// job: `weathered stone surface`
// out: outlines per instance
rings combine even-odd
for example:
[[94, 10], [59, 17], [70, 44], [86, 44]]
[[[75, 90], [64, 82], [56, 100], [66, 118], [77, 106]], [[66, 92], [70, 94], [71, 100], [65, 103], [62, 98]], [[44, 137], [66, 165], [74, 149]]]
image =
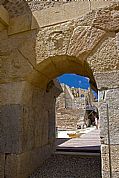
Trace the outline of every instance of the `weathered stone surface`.
[[41, 62], [42, 60], [47, 58], [51, 56], [60, 55], [65, 55], [67, 51], [68, 46], [71, 35], [72, 35], [73, 29], [74, 28], [72, 22], [68, 22], [66, 23], [44, 28], [43, 30], [38, 33], [37, 38], [36, 45], [37, 63]]
[[37, 23], [33, 15], [31, 14], [26, 14], [21, 16], [15, 17], [10, 19], [10, 24], [8, 30], [8, 35], [12, 35], [18, 33], [20, 33], [34, 29], [35, 29], [39, 28]]
[[[6, 39], [1, 40], [0, 47], [0, 57], [1, 55], [0, 62], [1, 67], [0, 78], [0, 82], [4, 83], [12, 80], [15, 81], [20, 80], [24, 80], [28, 74], [32, 71], [36, 64], [35, 51], [35, 45], [36, 35], [36, 31], [31, 31], [26, 33], [13, 36], [12, 36], [7, 39], [7, 36], [5, 36], [5, 32], [3, 33], [3, 37]], [[1, 35], [2, 37], [2, 34]]]
[[0, 107], [1, 112], [0, 129], [0, 152], [3, 153], [13, 153], [17, 152], [21, 149], [19, 137], [20, 126], [20, 122], [22, 111], [22, 107], [20, 105], [8, 104], [10, 105], [5, 105]]
[[[42, 91], [38, 88], [33, 86], [30, 84], [26, 82], [17, 82], [15, 83], [3, 84], [2, 87], [2, 91], [1, 120], [0, 143], [1, 141], [0, 147], [0, 151], [4, 153], [4, 152], [9, 153], [9, 152], [14, 153], [19, 153], [30, 150], [37, 147], [43, 146], [49, 143], [49, 139], [50, 137], [54, 138], [55, 134], [55, 111], [54, 113], [55, 109], [54, 110], [55, 104], [55, 96], [60, 92], [56, 90], [54, 84], [52, 85], [54, 86], [49, 87], [47, 92], [43, 91]], [[52, 123], [52, 127], [53, 129], [51, 134], [51, 124], [48, 123]], [[52, 111], [54, 114], [51, 115]], [[50, 134], [49, 132], [50, 129]]]
[[38, 71], [34, 70], [35, 71], [32, 71], [31, 75], [30, 73], [27, 79], [31, 84], [39, 88], [40, 86], [40, 90], [46, 89], [44, 90], [46, 90], [47, 85], [50, 81], [50, 77], [47, 77], [47, 75], [43, 73], [41, 72], [43, 71], [36, 70]]
[[54, 78], [59, 75], [59, 70], [55, 63], [54, 63], [52, 58], [50, 58], [45, 60], [40, 64], [38, 64], [36, 68], [37, 70], [38, 71], [45, 75], [49, 80], [55, 79]]
[[75, 27], [81, 26], [85, 27], [88, 26], [86, 27], [92, 26], [93, 20], [95, 18], [96, 10], [92, 10], [92, 11], [81, 17], [74, 19], [73, 20], [75, 24]]
[[70, 44], [68, 50], [68, 54], [71, 55], [78, 57], [79, 56], [82, 54], [85, 56], [85, 55], [89, 54], [100, 41], [104, 36], [105, 34], [105, 32], [101, 30], [95, 28], [89, 27], [84, 27], [80, 26], [76, 28], [73, 32], [72, 39], [71, 37]]
[[109, 37], [108, 37], [101, 42], [93, 52], [91, 56], [87, 58], [87, 60], [91, 67], [94, 72], [101, 72], [113, 70], [119, 70], [119, 57], [117, 49], [115, 34], [110, 34]]
[[29, 89], [30, 84], [29, 84], [24, 81], [17, 82], [19, 81], [15, 82], [2, 84], [0, 89], [2, 98], [1, 97], [0, 103], [1, 105], [12, 104], [18, 104], [20, 103], [25, 104], [29, 104], [29, 103], [32, 99], [32, 92], [34, 91], [30, 90]]
[[110, 176], [110, 171], [103, 171], [102, 169], [102, 177], [105, 178], [109, 178]]
[[98, 28], [101, 29], [108, 31], [119, 31], [119, 24], [118, 26], [119, 22], [119, 2], [117, 6], [114, 5], [109, 8], [106, 8], [102, 10], [102, 9], [98, 11], [97, 10], [96, 16], [93, 22], [93, 26]]
[[110, 167], [111, 166], [112, 172], [112, 174], [118, 172], [119, 168], [119, 145], [111, 145], [110, 148], [111, 156], [110, 154], [111, 158], [111, 165], [110, 165], [109, 157], [109, 145], [102, 145], [102, 149], [101, 152], [102, 150], [102, 156], [101, 154], [102, 158], [102, 164], [103, 162], [102, 166], [102, 170], [105, 171], [109, 171], [110, 169]]
[[[99, 109], [100, 117], [101, 131], [100, 135], [102, 139], [103, 143], [108, 144], [108, 139], [110, 139], [110, 143], [113, 144], [119, 144], [119, 118], [118, 120], [119, 116], [119, 90], [118, 88], [116, 89], [112, 89], [105, 91], [104, 98], [105, 96], [104, 101], [100, 102], [99, 105], [100, 105]], [[107, 111], [107, 103], [108, 105], [108, 114]], [[109, 119], [108, 117], [109, 114]], [[109, 133], [108, 131], [109, 129]]]
[[103, 90], [103, 88], [109, 89], [112, 88], [118, 88], [119, 86], [119, 70], [115, 70], [111, 71], [101, 72], [94, 73], [95, 80], [97, 84], [97, 88], [100, 90]]
[[52, 145], [45, 145], [44, 147], [33, 149], [35, 150], [28, 151], [24, 153], [20, 154], [12, 154], [7, 155], [6, 160], [5, 169], [5, 173], [6, 177], [13, 178], [28, 178], [28, 176], [38, 168], [43, 162], [45, 160], [49, 157], [54, 150]]
[[[104, 7], [110, 4], [110, 1], [106, 1], [100, 0], [100, 2], [95, 0], [91, 2], [91, 10], [90, 8], [90, 4], [85, 1], [74, 1], [76, 2], [70, 1], [39, 1], [30, 1], [29, 4], [31, 9], [37, 20], [40, 27], [46, 27], [44, 26], [54, 25], [60, 23], [61, 23], [74, 19], [84, 16], [88, 13], [95, 9], [99, 8]], [[89, 17], [88, 15], [87, 22]], [[94, 19], [94, 16], [93, 17]]]
[[0, 24], [0, 32], [4, 30], [5, 28], [5, 27], [1, 22]]
[[116, 44], [118, 52], [118, 56], [119, 54], [119, 33], [117, 33], [116, 36]]
[[9, 15], [7, 11], [3, 6], [4, 5], [0, 5], [0, 22], [1, 22], [5, 25], [9, 25]]
[[5, 7], [3, 8], [6, 8], [9, 13], [10, 17], [13, 17], [21, 15], [28, 13], [31, 13], [31, 11], [29, 7], [27, 2], [23, 0], [7, 0], [9, 1], [2, 0], [0, 3], [1, 4]]
[[7, 30], [3, 29], [2, 29], [0, 33], [0, 40], [8, 39], [8, 37]]
[[4, 174], [5, 160], [5, 154], [0, 154], [0, 178], [4, 178]]
[[28, 77], [28, 73], [30, 73], [33, 69], [33, 67], [24, 57], [18, 50], [13, 50], [9, 55], [5, 56], [1, 56], [1, 72], [0, 76], [1, 80], [1, 83], [9, 82], [11, 81], [24, 80], [27, 75]]
[[[80, 20], [74, 20], [59, 24], [48, 26], [44, 23], [46, 26], [40, 30], [38, 34], [36, 30], [29, 30], [34, 28], [32, 25], [34, 24], [27, 2], [9, 0], [11, 1], [2, 1], [4, 7], [8, 10], [11, 19], [14, 25], [10, 27], [14, 32], [8, 35], [1, 25], [0, 40], [1, 38], [0, 46], [1, 74], [1, 84], [10, 83], [2, 86], [2, 98], [0, 128], [0, 152], [13, 153], [8, 155], [7, 154], [6, 177], [16, 178], [27, 177], [29, 173], [34, 170], [39, 163], [39, 158], [42, 154], [45, 159], [44, 152], [40, 153], [34, 150], [39, 147], [40, 148], [54, 142], [54, 129], [51, 131], [55, 124], [54, 103], [57, 95], [53, 82], [50, 82], [53, 78], [63, 73], [70, 72], [90, 77], [93, 81], [92, 83], [95, 83], [93, 76], [93, 70], [99, 89], [106, 88], [110, 89], [106, 92], [105, 102], [109, 101], [109, 124], [111, 144], [116, 144], [115, 148], [113, 148], [112, 157], [116, 157], [119, 152], [118, 147], [119, 128], [118, 127], [119, 114], [118, 109], [119, 105], [118, 96], [119, 95], [118, 86], [119, 79], [118, 72], [119, 68], [118, 43], [118, 23], [119, 25], [118, 16], [119, 4], [96, 11], [96, 16], [94, 21], [93, 21], [95, 13], [94, 10], [87, 21], [84, 16], [84, 21]], [[114, 163], [114, 159], [112, 159], [113, 175], [116, 177], [119, 171], [118, 163], [118, 159], [116, 159], [116, 166]], [[104, 143], [107, 143], [107, 124], [105, 120], [104, 127], [101, 132], [102, 138], [104, 135]], [[100, 114], [101, 118], [107, 119], [105, 105]], [[41, 62], [44, 62], [52, 56], [52, 60], [46, 66], [45, 64], [40, 67]], [[17, 84], [17, 82], [22, 80], [29, 81], [34, 85], [21, 83]], [[108, 166], [105, 160], [105, 170], [103, 171], [105, 175], [109, 173]], [[86, 62], [83, 62], [88, 56], [89, 66]], [[48, 152], [53, 151], [50, 147]], [[24, 18], [27, 19], [25, 23], [20, 23], [25, 21]], [[45, 87], [38, 88], [45, 84]], [[16, 82], [12, 86], [11, 82]], [[107, 156], [106, 161], [109, 157], [106, 151]], [[16, 17], [22, 14], [22, 17]], [[77, 56], [81, 56], [81, 58], [76, 58]], [[17, 155], [17, 153], [22, 153], [21, 155]], [[27, 17], [23, 14], [27, 13]], [[111, 88], [118, 88], [113, 90]], [[29, 167], [25, 168], [27, 164]], [[98, 22], [101, 20], [100, 25]], [[50, 121], [49, 119], [54, 119]]]

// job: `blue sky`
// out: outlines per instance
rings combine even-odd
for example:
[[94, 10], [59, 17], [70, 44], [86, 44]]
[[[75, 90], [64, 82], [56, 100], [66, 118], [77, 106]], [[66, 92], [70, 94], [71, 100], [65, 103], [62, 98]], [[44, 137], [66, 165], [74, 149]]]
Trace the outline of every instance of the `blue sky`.
[[[86, 77], [74, 74], [63, 74], [65, 75], [60, 75], [62, 76], [58, 77], [59, 82], [62, 83], [69, 85], [68, 86], [77, 88], [88, 89], [90, 87], [89, 83], [89, 79]], [[97, 95], [96, 92], [93, 91], [93, 92], [97, 99]]]
[[79, 88], [88, 89], [90, 85], [89, 84], [89, 79], [85, 77], [79, 75], [73, 74], [65, 74], [59, 77], [58, 78], [59, 82], [62, 83], [66, 84], [71, 87]]

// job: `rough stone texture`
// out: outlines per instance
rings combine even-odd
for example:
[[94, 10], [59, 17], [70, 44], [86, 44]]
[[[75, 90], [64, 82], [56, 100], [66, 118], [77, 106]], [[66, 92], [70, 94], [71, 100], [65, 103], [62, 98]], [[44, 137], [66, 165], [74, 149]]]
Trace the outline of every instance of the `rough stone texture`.
[[[28, 104], [31, 99], [32, 101], [32, 95], [33, 91], [28, 89], [30, 88], [29, 87], [30, 85], [24, 81], [20, 82], [19, 81], [17, 82], [9, 83], [1, 84], [1, 88], [0, 89], [2, 98], [0, 102], [1, 105], [7, 105], [11, 104], [15, 105], [16, 103], [16, 105], [20, 103], [24, 104]], [[24, 90], [24, 94], [23, 92]]]
[[[41, 147], [54, 141], [54, 128], [51, 132], [51, 125], [54, 124], [54, 107], [55, 97], [58, 96], [53, 89], [54, 84], [50, 81], [59, 75], [67, 72], [71, 72], [89, 77], [92, 81], [92, 85], [95, 86], [95, 81], [93, 75], [94, 74], [98, 84], [98, 88], [102, 90], [108, 87], [109, 91], [107, 91], [106, 102], [110, 101], [109, 106], [110, 123], [109, 124], [111, 136], [111, 143], [118, 144], [118, 119], [119, 115], [118, 104], [119, 103], [118, 98], [119, 93], [118, 88], [118, 83], [119, 79], [118, 74], [119, 69], [118, 40], [119, 20], [118, 15], [119, 7], [119, 3], [113, 5], [104, 9], [93, 11], [89, 16], [89, 21], [84, 17], [77, 21], [77, 19], [70, 21], [68, 17], [66, 21], [56, 21], [55, 25], [47, 23], [44, 28], [37, 28], [41, 31], [33, 30], [32, 25], [36, 25], [34, 21], [32, 24], [33, 17], [27, 3], [21, 1], [7, 0], [1, 2], [8, 11], [10, 18], [10, 25], [7, 30], [2, 26], [0, 27], [2, 31], [0, 31], [0, 70], [0, 80], [3, 98], [1, 98], [2, 103], [0, 107], [2, 108], [2, 115], [0, 123], [2, 125], [0, 128], [2, 144], [1, 146], [2, 152], [9, 153], [6, 175], [14, 174], [16, 178], [18, 174], [17, 172], [16, 174], [17, 166], [14, 167], [14, 160], [16, 160], [16, 164], [22, 165], [22, 159], [29, 160], [27, 156], [19, 158], [19, 155], [11, 155], [11, 153], [22, 152], [22, 156], [38, 147]], [[33, 84], [25, 85], [21, 82], [21, 86], [14, 84], [10, 84], [10, 83], [20, 81], [28, 81]], [[74, 45], [75, 41], [79, 49], [71, 53], [67, 53]], [[118, 166], [113, 173], [116, 178], [119, 171]], [[20, 173], [23, 178], [23, 172], [24, 172], [25, 176], [29, 174], [29, 170], [24, 171]], [[114, 154], [119, 152], [115, 145]], [[108, 137], [104, 135], [104, 142], [106, 143]], [[44, 84], [45, 91], [41, 91], [41, 89]], [[14, 90], [18, 89], [21, 92], [13, 92]], [[48, 120], [53, 117], [52, 123]], [[105, 171], [105, 175], [108, 174], [109, 170]], [[30, 19], [29, 15], [24, 16], [25, 13], [30, 14]], [[105, 32], [105, 38], [102, 38]], [[88, 13], [86, 8], [86, 12], [82, 14]], [[19, 88], [23, 87], [23, 91]], [[107, 127], [106, 122], [104, 127]], [[79, 58], [76, 57], [80, 54]], [[69, 54], [74, 56], [68, 56]], [[104, 115], [102, 118], [106, 118]]]
[[119, 70], [114, 70], [112, 71], [101, 72], [97, 73], [99, 72], [94, 73], [94, 75], [97, 85], [98, 89], [101, 90], [105, 89], [118, 88], [119, 86]]
[[[24, 79], [28, 74], [32, 72], [35, 64], [35, 45], [36, 35], [36, 31], [32, 31], [23, 34], [19, 34], [5, 39], [1, 40], [0, 47], [0, 64], [1, 68], [0, 77], [0, 82], [4, 83], [13, 80], [13, 81], [24, 80]], [[28, 45], [30, 47], [27, 49]]]
[[81, 111], [77, 110], [73, 109], [75, 110], [69, 109], [65, 109], [66, 108], [62, 109], [58, 109], [56, 115], [56, 127], [57, 125], [58, 129], [62, 129], [60, 130], [65, 129], [63, 130], [68, 129], [75, 129], [77, 128], [77, 124], [79, 124], [81, 119], [81, 115], [79, 118], [79, 116], [81, 113]]
[[[25, 82], [18, 82], [16, 83], [4, 85], [3, 89], [9, 86], [8, 91], [3, 94], [8, 95], [4, 97], [7, 98], [6, 103], [4, 102], [1, 106], [1, 114], [3, 119], [1, 121], [1, 132], [0, 143], [1, 141], [0, 147], [0, 151], [4, 153], [4, 152], [9, 153], [16, 153], [26, 151], [38, 147], [45, 145], [49, 142], [49, 137], [48, 132], [50, 125], [48, 125], [50, 119], [54, 120], [55, 118], [55, 114], [53, 118], [49, 117], [49, 112], [53, 112], [54, 113], [54, 109], [53, 104], [55, 100], [54, 95], [56, 94], [55, 93], [52, 87], [48, 92], [39, 91], [39, 88], [34, 87], [31, 85]], [[14, 95], [9, 95], [9, 92], [14, 88], [15, 90], [20, 87], [20, 91], [18, 90]], [[52, 125], [53, 129], [56, 126]], [[56, 135], [53, 132], [52, 135]]]
[[73, 32], [72, 38], [71, 38], [68, 50], [68, 54], [71, 55], [78, 57], [79, 56], [82, 54], [83, 54], [85, 58], [85, 55], [90, 54], [88, 53], [94, 49], [94, 48], [104, 36], [105, 34], [106, 33], [102, 30], [91, 27], [83, 27], [78, 26]]
[[4, 154], [0, 154], [0, 178], [4, 178], [4, 171], [5, 159], [5, 155]]
[[[68, 1], [68, 3], [62, 4], [62, 3], [60, 0], [59, 2], [53, 1], [54, 5], [56, 4], [58, 5], [48, 8], [49, 5], [45, 5], [43, 8], [45, 9], [43, 10], [39, 10], [33, 11], [34, 16], [35, 16], [40, 27], [44, 27], [60, 23], [62, 23], [66, 22], [70, 20], [74, 20], [75, 21], [76, 19], [81, 17], [89, 13], [98, 8], [105, 7], [111, 3], [111, 0], [110, 1], [106, 1], [100, 0], [101, 1], [92, 0], [91, 5], [90, 7], [90, 3], [86, 2], [88, 1], [86, 0], [82, 1]], [[33, 7], [37, 7], [39, 8], [43, 3], [47, 4], [51, 3], [47, 1], [46, 2], [42, 1], [38, 2], [34, 1], [31, 3], [36, 5]], [[87, 20], [84, 21], [88, 21], [89, 16], [88, 16]], [[60, 3], [61, 5], [61, 6], [59, 5]], [[91, 25], [90, 23], [89, 26]], [[94, 16], [93, 17], [94, 19]], [[83, 25], [83, 22], [82, 23]], [[84, 23], [85, 25], [85, 22]]]
[[1, 4], [7, 9], [10, 15], [10, 17], [18, 16], [23, 14], [30, 13], [31, 13], [30, 9], [27, 2], [24, 0], [2, 0], [0, 3]]
[[[100, 105], [99, 109], [100, 117], [101, 131], [100, 135], [102, 138], [103, 143], [108, 144], [108, 137], [110, 137], [110, 143], [113, 144], [119, 144], [119, 118], [118, 120], [119, 116], [119, 96], [118, 98], [119, 94], [119, 89], [117, 88], [118, 89], [113, 89], [105, 91], [104, 98], [105, 96], [104, 101], [100, 102], [99, 106]], [[107, 103], [108, 105], [108, 113], [109, 117], [108, 119], [107, 116]], [[109, 130], [109, 134], [111, 135], [108, 135], [108, 128]], [[108, 120], [109, 118], [109, 123], [108, 125]]]
[[41, 165], [44, 161], [44, 160], [48, 159], [51, 154], [52, 154], [54, 150], [52, 145], [45, 145], [44, 147], [36, 148], [30, 151], [25, 152], [21, 154], [8, 154], [6, 158], [5, 171], [5, 176], [9, 178], [28, 178], [29, 175]]
[[116, 40], [115, 34], [111, 34], [104, 40], [103, 38], [103, 42], [101, 42], [101, 45], [100, 43], [93, 53], [93, 55], [88, 58], [88, 62], [90, 63], [90, 66], [92, 66], [92, 70], [95, 72], [97, 71], [104, 72], [112, 70], [119, 70], [119, 57], [117, 49]]
[[64, 55], [66, 54], [69, 42], [71, 36], [74, 28], [72, 22], [68, 22], [64, 24], [60, 24], [55, 26], [47, 27], [43, 29], [38, 33], [37, 38], [36, 46], [37, 58], [37, 63], [41, 62], [44, 59], [48, 58], [49, 56], [60, 55]]
[[0, 4], [0, 21], [4, 26], [8, 26], [9, 24], [9, 15], [7, 11], [2, 4], [1, 6]]
[[22, 107], [19, 105], [14, 105], [10, 104], [12, 105], [5, 105], [0, 107], [1, 113], [1, 120], [0, 125], [1, 123], [0, 132], [0, 151], [1, 153], [5, 153], [16, 152], [21, 149], [20, 146], [19, 140], [20, 124], [20, 120], [22, 113]]
[[[112, 177], [115, 178], [115, 175], [118, 175], [119, 176], [118, 172], [119, 168], [119, 145], [112, 145], [110, 146], [111, 158], [111, 164], [110, 166], [109, 155], [109, 145], [102, 145], [102, 151], [101, 149], [102, 153], [102, 156], [101, 154], [102, 158], [102, 172], [104, 172], [103, 175], [105, 172], [109, 172], [110, 168], [111, 165], [112, 173]], [[104, 178], [106, 177], [105, 175]]]
[[93, 22], [93, 26], [99, 28], [99, 29], [103, 29], [107, 31], [119, 31], [119, 25], [118, 27], [119, 21], [119, 8], [116, 8], [118, 7], [114, 5], [109, 8], [111, 9], [107, 8], [103, 9], [104, 10], [99, 10], [96, 14], [96, 16]]

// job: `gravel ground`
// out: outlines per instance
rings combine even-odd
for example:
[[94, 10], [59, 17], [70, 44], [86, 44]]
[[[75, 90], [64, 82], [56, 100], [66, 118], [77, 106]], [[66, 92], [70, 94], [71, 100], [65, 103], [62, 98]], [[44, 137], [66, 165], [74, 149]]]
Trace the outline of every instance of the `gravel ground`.
[[100, 157], [96, 156], [97, 157], [81, 157], [77, 155], [54, 155], [46, 161], [44, 163], [38, 170], [38, 171], [28, 178], [101, 178], [101, 161]]

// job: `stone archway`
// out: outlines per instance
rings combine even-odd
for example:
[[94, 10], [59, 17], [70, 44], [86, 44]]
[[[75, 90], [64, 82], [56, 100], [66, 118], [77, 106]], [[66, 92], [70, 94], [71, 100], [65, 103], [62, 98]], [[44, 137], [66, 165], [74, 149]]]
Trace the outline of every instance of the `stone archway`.
[[[1, 7], [3, 16], [0, 19], [0, 37], [1, 41], [0, 48], [1, 70], [1, 94], [2, 92], [1, 108], [0, 133], [1, 131], [0, 142], [0, 158], [1, 168], [0, 173], [2, 177], [21, 178], [21, 177], [25, 178], [39, 166], [53, 151], [54, 133], [53, 127], [54, 123], [54, 120], [49, 118], [54, 118], [55, 97], [60, 93], [60, 87], [57, 83], [53, 83], [48, 92], [46, 91], [47, 85], [53, 78], [68, 71], [87, 76], [89, 77], [92, 85], [96, 90], [96, 86], [103, 97], [100, 100], [99, 107], [101, 123], [102, 153], [102, 172], [103, 178], [112, 177], [118, 177], [119, 173], [118, 161], [119, 147], [118, 139], [119, 133], [118, 125], [119, 121], [119, 101], [118, 97], [119, 93], [119, 20], [119, 3], [116, 3], [111, 6], [98, 10], [94, 10], [84, 17], [71, 20], [61, 23], [52, 25], [47, 27], [39, 28], [40, 25], [36, 19], [32, 14], [30, 10], [19, 14], [20, 10], [14, 17], [14, 11], [7, 9], [7, 4]], [[109, 120], [107, 120], [106, 105], [108, 101], [109, 107]], [[48, 130], [50, 127], [50, 135], [49, 137]], [[24, 6], [28, 6], [26, 2]], [[94, 84], [96, 80], [97, 86]]]

